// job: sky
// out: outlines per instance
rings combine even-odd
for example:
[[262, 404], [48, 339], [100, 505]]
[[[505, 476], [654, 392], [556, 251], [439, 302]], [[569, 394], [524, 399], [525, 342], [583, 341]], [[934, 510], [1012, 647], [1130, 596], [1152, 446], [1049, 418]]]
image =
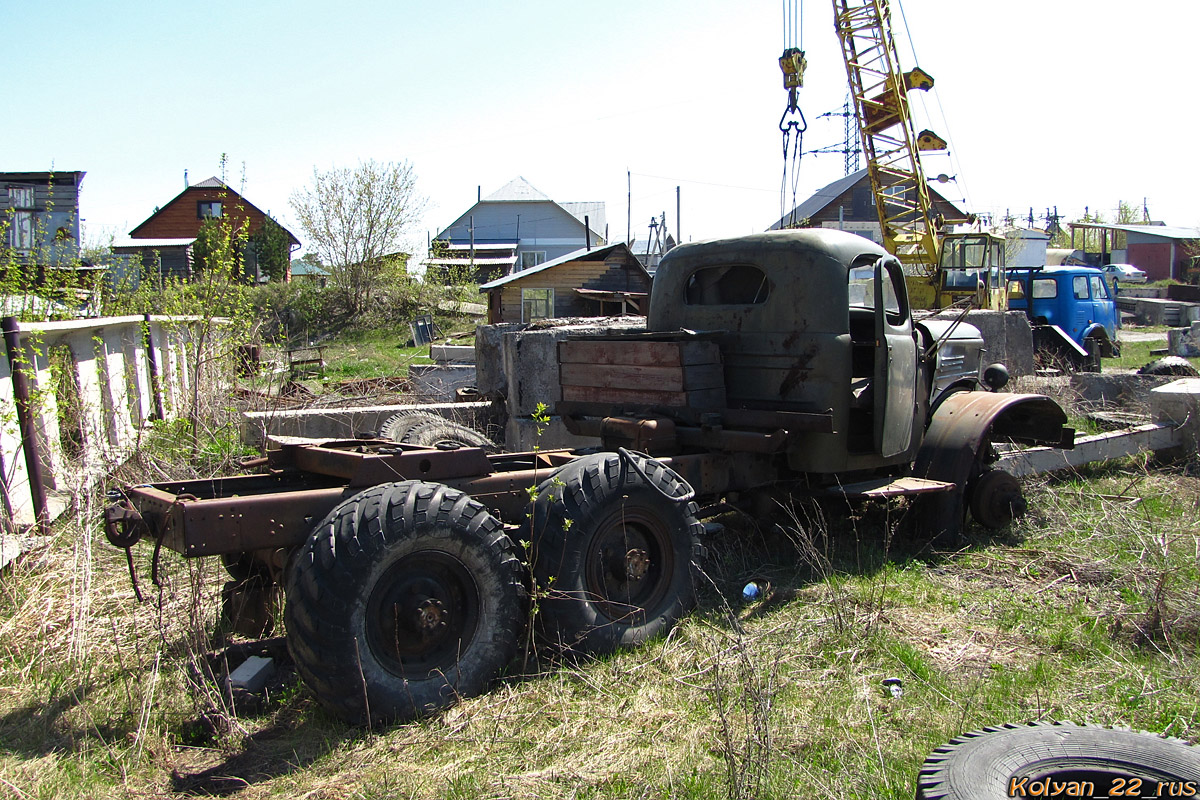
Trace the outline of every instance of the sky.
[[[647, 235], [650, 218], [666, 213], [668, 229], [686, 241], [765, 230], [793, 205], [781, 190], [784, 164], [779, 121], [788, 102], [777, 60], [788, 39], [783, 0], [654, 0], [479, 2], [213, 0], [205, 3], [0, 0], [0, 67], [8, 80], [0, 99], [0, 171], [86, 170], [80, 202], [86, 244], [123, 236], [192, 183], [220, 174], [225, 155], [225, 181], [304, 240], [288, 198], [319, 170], [352, 167], [365, 160], [408, 161], [429, 205], [411, 244], [416, 247], [518, 175], [557, 202], [605, 201], [609, 242]], [[1200, 28], [1200, 2], [1182, 0], [1142, 4], [1092, 0], [1006, 0], [1003, 4], [938, 0], [892, 0], [893, 27], [903, 69], [918, 65], [936, 79], [933, 92], [912, 96], [916, 128], [930, 128], [950, 141], [950, 154], [926, 157], [926, 174], [954, 177], [935, 188], [966, 211], [1043, 219], [1049, 208], [1072, 220], [1088, 210], [1112, 220], [1122, 200], [1173, 226], [1200, 226], [1194, 141], [1200, 136], [1195, 34]], [[808, 67], [798, 103], [808, 122], [805, 150], [841, 147], [844, 121], [821, 114], [840, 111], [848, 89], [829, 2], [807, 0], [790, 34], [806, 52]], [[844, 174], [842, 155], [807, 153], [799, 163], [796, 202]]]

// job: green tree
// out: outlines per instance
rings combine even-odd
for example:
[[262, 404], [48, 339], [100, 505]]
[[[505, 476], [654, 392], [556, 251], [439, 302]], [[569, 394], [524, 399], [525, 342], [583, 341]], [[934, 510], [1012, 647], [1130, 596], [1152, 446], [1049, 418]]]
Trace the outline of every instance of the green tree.
[[263, 225], [249, 237], [249, 243], [255, 255], [260, 273], [265, 275], [272, 281], [283, 281], [286, 275], [291, 253], [291, 244], [287, 232], [272, 218], [268, 216], [264, 220]]
[[332, 288], [341, 294], [348, 313], [358, 314], [366, 310], [377, 297], [385, 293], [390, 280], [406, 278], [403, 267], [405, 243], [423, 212], [427, 201], [417, 193], [415, 173], [408, 162], [377, 162], [371, 159], [352, 169], [314, 170], [311, 184], [291, 194], [290, 203], [307, 238], [307, 244], [329, 269]]
[[193, 270], [197, 273], [208, 273], [216, 269], [224, 270], [226, 277], [232, 280], [241, 280], [244, 272], [244, 253], [247, 240], [243, 227], [234, 223], [228, 215], [206, 219], [201, 225], [192, 248]]

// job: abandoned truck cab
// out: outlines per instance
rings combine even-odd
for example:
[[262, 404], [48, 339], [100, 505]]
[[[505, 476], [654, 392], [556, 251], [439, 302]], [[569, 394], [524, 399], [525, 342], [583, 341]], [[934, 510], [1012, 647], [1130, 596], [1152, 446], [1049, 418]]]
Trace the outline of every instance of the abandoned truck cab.
[[791, 470], [810, 473], [845, 472], [911, 462], [920, 445], [930, 409], [945, 393], [978, 388], [983, 340], [973, 326], [940, 321], [914, 325], [900, 262], [867, 238], [834, 230], [801, 229], [684, 245], [665, 256], [655, 276], [647, 326], [652, 332], [711, 331], [722, 352], [727, 406], [831, 415], [831, 430], [797, 431], [786, 451]]

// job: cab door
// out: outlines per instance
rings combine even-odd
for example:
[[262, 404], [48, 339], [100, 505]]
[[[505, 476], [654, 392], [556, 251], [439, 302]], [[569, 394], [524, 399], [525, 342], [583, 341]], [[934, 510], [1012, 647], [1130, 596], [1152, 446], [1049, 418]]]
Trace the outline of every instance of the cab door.
[[876, 261], [874, 269], [875, 327], [876, 346], [874, 384], [874, 444], [879, 456], [890, 457], [905, 452], [911, 444], [917, 405], [916, 398], [918, 350], [908, 304], [904, 276], [898, 260], [888, 255]]

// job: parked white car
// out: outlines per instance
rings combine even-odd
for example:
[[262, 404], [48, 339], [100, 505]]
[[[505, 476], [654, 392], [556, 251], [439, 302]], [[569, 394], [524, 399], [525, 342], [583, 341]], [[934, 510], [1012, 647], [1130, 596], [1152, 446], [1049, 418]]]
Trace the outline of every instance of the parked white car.
[[1114, 282], [1129, 283], [1138, 283], [1143, 284], [1147, 282], [1147, 276], [1146, 272], [1130, 264], [1109, 264], [1102, 268], [1104, 274]]

